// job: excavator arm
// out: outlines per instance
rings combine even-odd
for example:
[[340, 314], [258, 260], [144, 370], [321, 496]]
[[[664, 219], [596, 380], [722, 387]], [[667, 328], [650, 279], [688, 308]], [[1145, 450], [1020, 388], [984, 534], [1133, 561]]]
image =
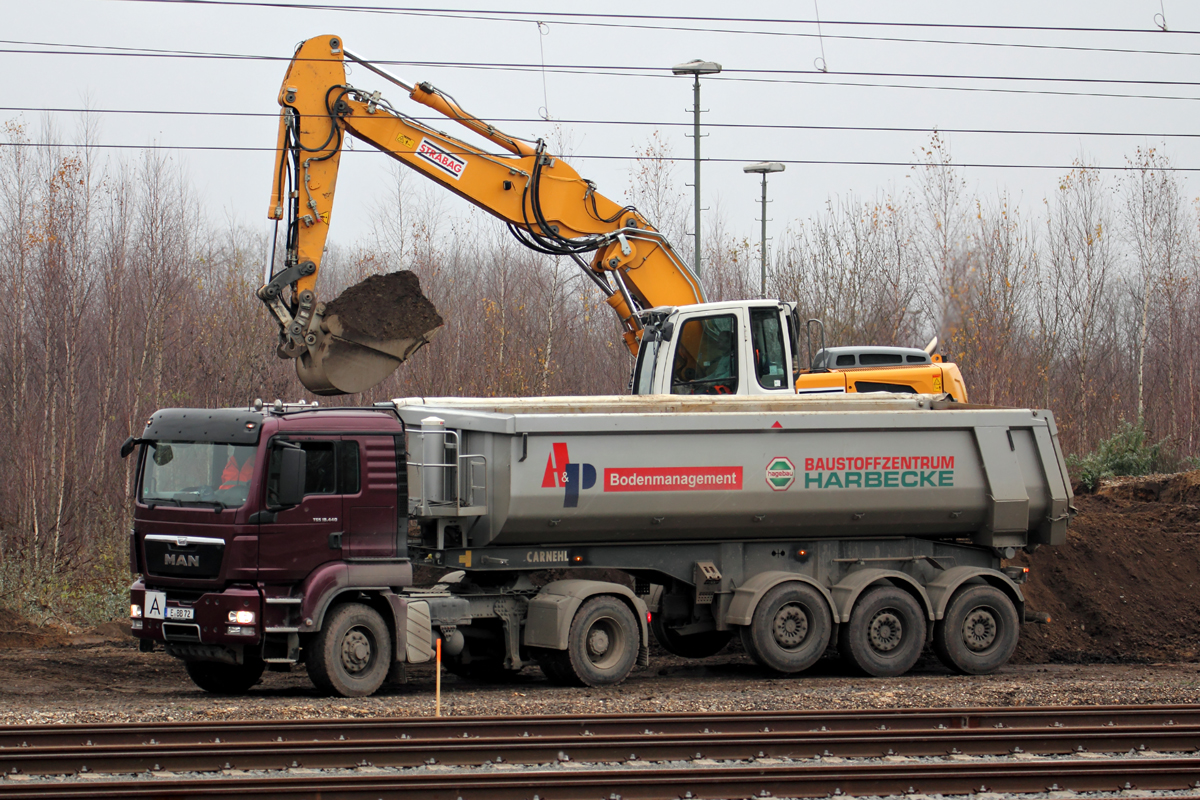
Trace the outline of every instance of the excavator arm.
[[[530, 142], [507, 135], [467, 112], [450, 96], [427, 83], [410, 84], [346, 51], [339, 36], [318, 36], [299, 45], [279, 93], [281, 112], [269, 217], [288, 225], [283, 269], [271, 274], [258, 292], [280, 325], [280, 357], [297, 359], [297, 370], [304, 385], [318, 395], [362, 391], [380, 382], [428, 339], [442, 322], [430, 306], [412, 315], [412, 297], [381, 311], [380, 292], [355, 292], [355, 286], [328, 303], [318, 301], [318, 277], [331, 219], [342, 146], [347, 133], [375, 147], [505, 222], [519, 241], [540, 252], [572, 258], [605, 295], [622, 322], [627, 346], [636, 355], [641, 327], [636, 311], [662, 305], [678, 305], [705, 302], [700, 282], [659, 232], [631, 206], [622, 206], [603, 196], [562, 159], [550, 154], [541, 140]], [[505, 150], [495, 155], [397, 111], [378, 91], [369, 92], [346, 83], [347, 59], [406, 91], [410, 99], [440, 113]], [[351, 304], [351, 296], [371, 299], [370, 303]]]

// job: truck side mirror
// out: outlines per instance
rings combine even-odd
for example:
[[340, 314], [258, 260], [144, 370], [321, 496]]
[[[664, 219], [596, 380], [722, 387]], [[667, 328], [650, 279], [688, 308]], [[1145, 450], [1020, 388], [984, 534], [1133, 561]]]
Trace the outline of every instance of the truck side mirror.
[[305, 484], [307, 452], [299, 448], [283, 448], [279, 454], [280, 460], [279, 480], [276, 501], [280, 507], [292, 507], [298, 505], [303, 501]]
[[123, 443], [120, 448], [120, 457], [123, 459], [127, 458], [134, 450], [139, 441], [134, 436], [129, 436]]

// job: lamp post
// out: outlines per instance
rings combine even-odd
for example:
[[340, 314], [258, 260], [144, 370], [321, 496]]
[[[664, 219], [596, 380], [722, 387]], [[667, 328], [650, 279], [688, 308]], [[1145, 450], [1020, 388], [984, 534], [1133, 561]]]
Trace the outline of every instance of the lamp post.
[[761, 201], [762, 205], [761, 230], [761, 297], [766, 298], [767, 233], [766, 207], [767, 203], [767, 173], [784, 172], [785, 164], [777, 162], [760, 162], [743, 167], [745, 173], [757, 173], [762, 175], [762, 192]]
[[675, 75], [692, 75], [694, 79], [694, 197], [694, 214], [695, 238], [694, 270], [698, 278], [701, 271], [701, 233], [700, 146], [700, 76], [719, 73], [722, 69], [720, 64], [697, 59], [674, 66], [672, 70]]

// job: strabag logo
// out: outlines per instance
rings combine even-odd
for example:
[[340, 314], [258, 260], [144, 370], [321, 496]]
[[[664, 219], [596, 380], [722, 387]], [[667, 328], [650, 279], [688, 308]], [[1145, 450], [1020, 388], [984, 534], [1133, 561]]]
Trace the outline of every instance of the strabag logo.
[[453, 154], [436, 144], [431, 142], [427, 139], [423, 139], [415, 152], [415, 155], [433, 165], [456, 180], [460, 178], [464, 171], [467, 164], [466, 160]]
[[785, 491], [794, 484], [796, 472], [794, 463], [786, 457], [774, 457], [766, 468], [766, 480], [772, 491]]
[[542, 488], [565, 488], [564, 507], [578, 507], [579, 491], [592, 488], [595, 484], [597, 475], [595, 467], [590, 464], [571, 463], [569, 457], [567, 443], [552, 443], [552, 450], [548, 457], [542, 483]]

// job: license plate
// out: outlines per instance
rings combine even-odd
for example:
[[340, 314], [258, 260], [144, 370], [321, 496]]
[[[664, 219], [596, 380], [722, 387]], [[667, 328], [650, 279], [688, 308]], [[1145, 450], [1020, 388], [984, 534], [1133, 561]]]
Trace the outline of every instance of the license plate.
[[194, 609], [190, 608], [176, 607], [169, 607], [167, 610], [167, 619], [178, 620], [192, 620], [194, 617]]

